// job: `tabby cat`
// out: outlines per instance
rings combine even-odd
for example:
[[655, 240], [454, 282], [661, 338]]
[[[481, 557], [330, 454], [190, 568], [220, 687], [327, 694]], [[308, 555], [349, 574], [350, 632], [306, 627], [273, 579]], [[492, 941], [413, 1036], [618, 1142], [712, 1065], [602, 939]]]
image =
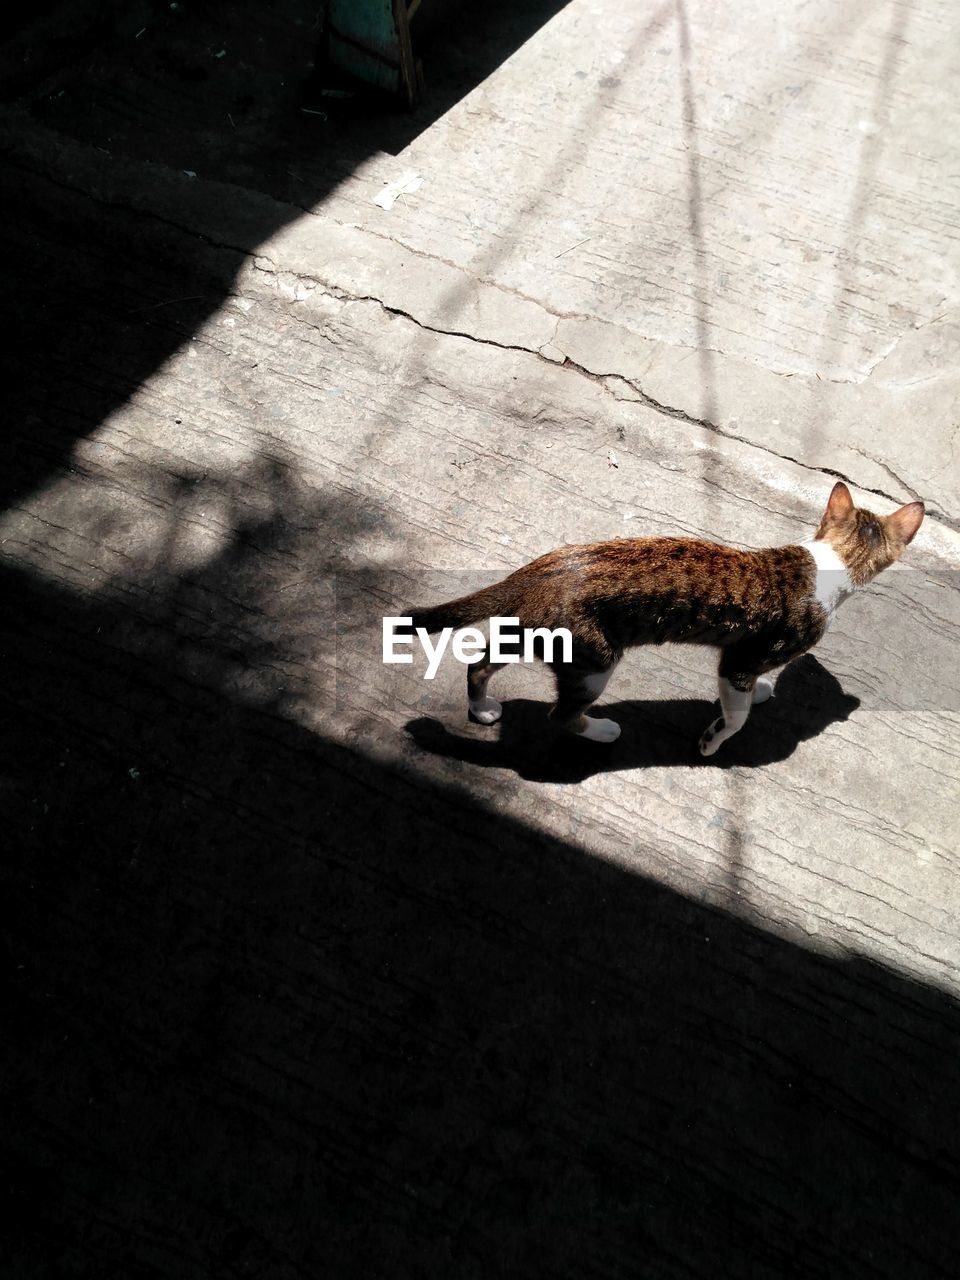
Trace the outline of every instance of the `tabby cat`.
[[[737, 550], [701, 539], [666, 537], [625, 539], [553, 550], [521, 568], [497, 584], [460, 599], [415, 613], [411, 623], [431, 634], [445, 627], [460, 628], [492, 616], [518, 618], [522, 628], [570, 629], [573, 637], [572, 661], [551, 661], [558, 691], [551, 715], [565, 730], [595, 742], [612, 743], [621, 732], [614, 720], [587, 716], [627, 648], [670, 641], [718, 647], [720, 715], [704, 731], [698, 744], [702, 755], [711, 755], [745, 724], [752, 705], [770, 698], [773, 686], [765, 675], [809, 650], [821, 639], [837, 606], [900, 557], [919, 529], [925, 512], [922, 502], [912, 502], [884, 517], [856, 507], [845, 484], [836, 483], [814, 537], [806, 543], [756, 551]], [[501, 705], [486, 692], [491, 675], [503, 665], [490, 662], [488, 650], [467, 668], [469, 714], [487, 725], [501, 718]]]

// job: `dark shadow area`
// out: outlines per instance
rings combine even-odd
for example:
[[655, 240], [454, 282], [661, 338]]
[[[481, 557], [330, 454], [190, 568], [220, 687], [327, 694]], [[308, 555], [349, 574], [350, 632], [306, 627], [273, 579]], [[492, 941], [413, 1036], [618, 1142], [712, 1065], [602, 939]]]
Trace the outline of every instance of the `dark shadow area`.
[[411, 111], [396, 111], [370, 97], [357, 99], [340, 106], [336, 99], [320, 100], [322, 80], [308, 82], [305, 92], [309, 106], [321, 108], [336, 125], [349, 130], [352, 122], [379, 119], [380, 148], [396, 154], [481, 83], [568, 4], [570, 0], [531, 0], [521, 5], [497, 0], [479, 10], [473, 0], [423, 0], [411, 24], [414, 53], [423, 66], [425, 78], [424, 97]]
[[488, 768], [509, 769], [532, 782], [581, 782], [595, 774], [673, 764], [693, 764], [715, 769], [743, 765], [753, 768], [788, 758], [801, 742], [846, 719], [860, 706], [860, 699], [844, 692], [836, 679], [809, 653], [786, 668], [777, 682], [777, 697], [753, 709], [745, 727], [713, 756], [701, 756], [698, 746], [701, 734], [718, 713], [720, 704], [693, 698], [667, 698], [598, 703], [594, 715], [612, 718], [621, 726], [621, 736], [609, 746], [577, 740], [566, 733], [557, 732], [547, 718], [548, 704], [521, 699], [503, 701], [503, 719], [491, 730], [476, 730], [496, 738], [494, 742], [457, 735], [429, 716], [407, 723], [407, 732], [424, 751]]
[[[11, 566], [31, 546], [5, 547], [0, 572], [0, 993], [0, 1275], [33, 1280], [372, 1277], [839, 1277], [860, 1280], [949, 1277], [956, 1268], [960, 1009], [948, 995], [855, 956], [822, 956], [625, 871], [495, 811], [495, 778], [462, 758], [458, 785], [430, 777], [431, 762], [402, 732], [382, 734], [378, 759], [333, 740], [331, 576], [353, 567], [382, 514], [307, 487], [279, 455], [210, 476], [177, 457], [175, 432], [161, 460], [114, 459], [63, 495], [35, 559], [53, 575], [76, 568], [56, 539], [88, 531], [97, 578], [69, 589]], [[9, 503], [72, 463], [71, 450], [195, 332], [228, 293], [243, 252], [292, 214], [293, 203], [251, 207], [248, 243], [217, 245], [82, 193], [68, 147], [55, 177], [35, 174], [22, 157], [3, 167], [9, 337], [2, 351], [7, 404], [0, 485]], [[266, 191], [296, 147], [322, 169], [318, 140], [294, 114], [312, 45], [288, 7], [185, 6], [144, 6], [166, 35], [154, 46], [119, 26], [25, 104], [40, 122], [85, 141], [116, 120], [101, 144], [123, 155]], [[812, 659], [715, 762], [776, 760], [855, 705]], [[671, 701], [624, 708], [631, 766], [691, 758], [709, 704]], [[464, 23], [461, 92], [558, 5], [485, 7], [488, 54], [478, 55]], [[303, 187], [310, 202], [401, 126], [369, 119], [344, 128], [335, 158]], [[95, 506], [102, 480], [150, 497], [157, 528], [134, 538], [123, 502]], [[202, 559], [190, 541], [206, 503], [216, 503], [226, 540]], [[502, 730], [539, 729], [544, 708], [514, 704]]]
[[[245, 256], [286, 223], [312, 208], [372, 154], [396, 154], [492, 72], [561, 8], [566, 0], [540, 0], [520, 6], [498, 0], [478, 11], [463, 0], [427, 0], [416, 19], [417, 48], [426, 72], [425, 97], [414, 112], [398, 112], [378, 103], [333, 101], [319, 114], [310, 94], [320, 7], [305, 0], [285, 0], [277, 5], [132, 3], [97, 7], [82, 1], [39, 8], [34, 21], [7, 33], [0, 60], [12, 72], [6, 98], [17, 112], [4, 123], [11, 140], [0, 163], [0, 226], [5, 243], [4, 342], [0, 357], [7, 411], [0, 449], [0, 504], [24, 493], [69, 459], [70, 447], [130, 395], [220, 307]], [[138, 203], [149, 209], [152, 184], [176, 183], [225, 214], [223, 244], [218, 247], [178, 227], [168, 211], [158, 218], [131, 210], [128, 183], [139, 184]], [[65, 33], [55, 67], [43, 53], [55, 29]], [[92, 185], [106, 193], [93, 199], [84, 191]]]
[[496, 739], [487, 741], [450, 732], [438, 721], [427, 716], [406, 725], [407, 733], [424, 751], [480, 766], [507, 769], [530, 781], [577, 783], [598, 773], [670, 765], [701, 766], [705, 768], [757, 767], [790, 757], [800, 742], [816, 736], [833, 723], [846, 720], [859, 705], [859, 698], [843, 693], [838, 681], [810, 653], [784, 669], [777, 683], [775, 698], [753, 710], [746, 726], [712, 757], [702, 757], [698, 749], [699, 737], [719, 712], [719, 703], [700, 699], [656, 699], [598, 703], [594, 715], [613, 718], [622, 728], [620, 739], [609, 745], [586, 742], [556, 731], [547, 718], [548, 704], [525, 699], [505, 700], [503, 718], [494, 728], [476, 731]]
[[[392, 768], [289, 721], [289, 676], [272, 693], [252, 680], [291, 647], [289, 616], [273, 649], [263, 650], [275, 621], [253, 624], [245, 578], [290, 540], [280, 514], [259, 521], [238, 516], [236, 538], [212, 564], [155, 592], [92, 605], [16, 571], [4, 571], [0, 754], [5, 840], [0, 891], [4, 1018], [0, 1271], [37, 1280], [68, 1277], [554, 1276], [923, 1278], [952, 1274], [957, 1240], [960, 1008], [947, 996], [859, 958], [821, 957], [502, 816], [477, 798], [486, 775], [466, 765], [455, 787], [428, 779], [398, 733]], [[707, 704], [669, 704], [667, 758], [685, 750]], [[830, 696], [829, 676], [807, 663], [809, 698]], [[815, 724], [786, 697], [798, 728], [780, 730], [787, 740]], [[287, 514], [294, 503], [288, 484], [276, 506]]]

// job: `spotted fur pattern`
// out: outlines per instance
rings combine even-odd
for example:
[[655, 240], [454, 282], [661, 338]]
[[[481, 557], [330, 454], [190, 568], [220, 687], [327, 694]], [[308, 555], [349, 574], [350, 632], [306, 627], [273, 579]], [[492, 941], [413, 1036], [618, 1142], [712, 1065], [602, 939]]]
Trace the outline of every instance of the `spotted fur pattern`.
[[[773, 685], [760, 678], [810, 649], [820, 640], [838, 603], [897, 559], [915, 535], [925, 514], [922, 502], [911, 502], [885, 518], [855, 507], [845, 484], [836, 484], [812, 543], [753, 551], [738, 550], [700, 539], [663, 537], [620, 540], [553, 550], [483, 591], [414, 615], [413, 624], [434, 632], [446, 626], [461, 627], [493, 615], [517, 617], [522, 628], [569, 628], [575, 640], [571, 663], [552, 662], [558, 696], [551, 715], [563, 728], [593, 741], [612, 742], [620, 733], [616, 723], [586, 716], [627, 648], [669, 642], [708, 645], [719, 648], [719, 687], [722, 715], [706, 729], [698, 745], [707, 756], [743, 726], [753, 704], [769, 698]], [[500, 704], [486, 694], [488, 682], [498, 668], [484, 653], [467, 671], [470, 714], [485, 724], [500, 718]]]

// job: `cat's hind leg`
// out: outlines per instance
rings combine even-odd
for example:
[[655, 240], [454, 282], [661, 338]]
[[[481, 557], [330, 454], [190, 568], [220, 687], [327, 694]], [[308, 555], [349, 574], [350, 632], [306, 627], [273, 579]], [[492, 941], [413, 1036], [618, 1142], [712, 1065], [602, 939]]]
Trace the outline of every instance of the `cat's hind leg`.
[[752, 705], [758, 705], [764, 703], [773, 696], [774, 686], [774, 681], [766, 676], [759, 676], [754, 687], [752, 697]]
[[569, 664], [554, 664], [557, 687], [557, 701], [550, 714], [564, 730], [592, 741], [607, 743], [615, 741], [620, 735], [620, 727], [615, 721], [587, 716], [585, 712], [601, 694], [616, 666], [616, 661], [600, 667], [575, 661]]
[[467, 671], [467, 690], [469, 715], [478, 722], [487, 725], [492, 724], [499, 720], [502, 714], [502, 704], [487, 694], [487, 685], [492, 675], [503, 667], [504, 663], [493, 663], [489, 661], [489, 651], [485, 650], [482, 656], [475, 662], [469, 665]]
[[722, 674], [719, 678], [719, 692], [722, 715], [710, 724], [701, 737], [699, 743], [699, 749], [702, 755], [707, 756], [714, 754], [722, 743], [741, 729], [749, 716], [757, 680], [755, 676], [737, 680], [745, 687], [737, 687]]

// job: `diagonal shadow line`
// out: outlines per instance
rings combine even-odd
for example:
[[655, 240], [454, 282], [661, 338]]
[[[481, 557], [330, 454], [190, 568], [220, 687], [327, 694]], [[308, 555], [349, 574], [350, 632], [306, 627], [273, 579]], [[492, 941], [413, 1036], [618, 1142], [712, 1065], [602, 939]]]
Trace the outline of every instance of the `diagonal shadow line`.
[[[187, 653], [131, 630], [129, 611], [0, 570], [5, 598], [14, 605], [3, 651], [19, 675], [0, 691], [0, 759], [12, 841], [0, 862], [0, 971], [4, 984], [2, 1183], [9, 1213], [2, 1247], [12, 1275], [254, 1275], [292, 1277], [392, 1275], [756, 1277], [814, 1274], [865, 1280], [942, 1280], [955, 1260], [960, 1009], [953, 997], [861, 957], [817, 952], [612, 864], [497, 809], [499, 781], [486, 803], [451, 779], [429, 778], [402, 752], [387, 763], [225, 693], [226, 661], [198, 685]], [[208, 595], [229, 596], [241, 567], [231, 555], [199, 571]], [[186, 585], [151, 605], [165, 626], [183, 626]], [[63, 656], [51, 675], [50, 646]]]
[[[2, 1246], [23, 1274], [149, 1274], [376, 1275], [389, 1258], [395, 1274], [652, 1274], [788, 1275], [802, 1256], [826, 1275], [949, 1275], [956, 1178], [956, 1004], [946, 996], [864, 960], [820, 957], [589, 858], [576, 847], [493, 813], [461, 791], [408, 776], [224, 693], [211, 675], [199, 688], [184, 654], [131, 633], [129, 613], [4, 575], [9, 612], [4, 658], [18, 677], [4, 686], [4, 799], [12, 798], [16, 846], [2, 861], [4, 977], [11, 1010], [1, 1048], [5, 1080], [4, 1173], [16, 1228]], [[201, 572], [199, 585], [222, 596], [244, 563], [244, 547]], [[156, 602], [159, 621], [183, 640], [180, 588]]]
[[[686, 0], [675, 0], [675, 7], [680, 59], [680, 77], [683, 125], [687, 162], [687, 199], [688, 221], [695, 273], [696, 337], [700, 382], [700, 417], [707, 422], [719, 422], [720, 414], [716, 383], [715, 357], [710, 330], [710, 262], [703, 225], [703, 190], [701, 180], [701, 157], [693, 74], [693, 57]], [[734, 818], [723, 829], [723, 873], [733, 901], [743, 900], [746, 889], [746, 865], [750, 852], [744, 832], [749, 825], [748, 787], [737, 772], [726, 770], [722, 782], [726, 809]], [[704, 496], [705, 524], [708, 529], [716, 523], [711, 517], [719, 504], [720, 478], [716, 473], [717, 456], [711, 448], [702, 450], [702, 489]], [[780, 742], [781, 758], [791, 753], [797, 743], [788, 739]], [[742, 732], [757, 732], [755, 711]], [[743, 754], [744, 746], [738, 743], [738, 749], [723, 760], [723, 765]], [[758, 760], [755, 749], [750, 762], [765, 763], [762, 752]], [[814, 721], [813, 733], [824, 726]]]
[[[688, 117], [696, 121], [695, 106], [696, 99], [692, 78], [688, 69], [687, 55], [692, 53], [689, 16], [686, 8], [673, 1], [681, 45], [681, 90], [684, 103], [682, 108], [687, 114], [684, 118], [684, 127]], [[775, 113], [767, 113], [762, 124], [748, 133], [741, 133], [737, 139], [741, 150], [756, 151], [765, 136], [777, 126], [778, 118]], [[839, 26], [849, 23], [851, 16], [850, 7], [836, 9], [832, 16], [838, 25], [817, 26], [817, 39], [838, 42], [840, 37]], [[722, 175], [717, 175], [708, 199], [714, 199], [726, 189], [727, 183]], [[703, 153], [698, 151], [695, 176], [697, 187], [701, 184]], [[821, 327], [806, 330], [811, 341], [818, 340], [822, 335]], [[764, 84], [764, 95], [771, 96], [775, 81]], [[688, 207], [691, 182], [689, 157], [687, 167]], [[859, 5], [861, 21], [867, 16], [866, 6]], [[698, 302], [695, 283], [693, 296], [695, 308]], [[714, 354], [720, 354], [720, 348], [713, 348]], [[689, 143], [690, 139], [685, 132], [685, 142]], [[693, 107], [693, 116], [688, 114]]]
[[711, 340], [709, 261], [703, 226], [703, 209], [704, 201], [701, 177], [701, 160], [692, 64], [692, 52], [688, 17], [685, 0], [674, 0], [680, 58], [680, 78], [684, 142], [686, 150], [687, 211], [695, 279], [694, 290], [697, 356], [699, 366], [701, 390], [699, 417], [709, 422], [717, 421], [718, 407], [716, 390], [715, 355]]
[[[877, 75], [868, 124], [869, 132], [863, 137], [857, 162], [856, 178], [846, 220], [844, 236], [837, 255], [836, 281], [832, 303], [827, 311], [825, 328], [821, 344], [821, 361], [827, 368], [840, 361], [842, 343], [841, 330], [846, 302], [845, 295], [854, 293], [857, 276], [856, 248], [864, 227], [873, 191], [874, 179], [882, 158], [885, 132], [888, 123], [899, 63], [901, 59], [912, 10], [909, 0], [890, 0], [888, 28], [885, 35], [883, 57]], [[818, 415], [812, 420], [809, 455], [817, 456], [828, 423], [821, 423]]]
[[[219, 310], [247, 256], [285, 224], [324, 199], [334, 186], [384, 147], [399, 150], [492, 72], [568, 1], [540, 0], [520, 8], [500, 0], [486, 7], [482, 29], [470, 40], [459, 38], [455, 23], [433, 22], [433, 55], [446, 61], [417, 111], [399, 116], [374, 109], [336, 115], [319, 135], [316, 117], [301, 114], [298, 93], [310, 76], [317, 8], [306, 0], [283, 0], [250, 20], [242, 5], [160, 6], [149, 20], [149, 40], [139, 38], [147, 29], [120, 5], [107, 14], [87, 4], [70, 13], [63, 44], [53, 41], [53, 64], [31, 54], [31, 29], [14, 33], [8, 48], [0, 38], [0, 64], [14, 72], [8, 83], [13, 106], [1, 108], [0, 127], [12, 142], [0, 166], [0, 208], [8, 268], [2, 316], [7, 337], [0, 352], [0, 373], [7, 391], [7, 425], [0, 440], [0, 506], [27, 495], [52, 471], [69, 468], [73, 446], [120, 406]], [[247, 195], [235, 248], [205, 245], [199, 253], [195, 237], [131, 209], [97, 204], [83, 192], [83, 172], [103, 167], [108, 190], [112, 168], [145, 162], [143, 184], [189, 170], [213, 203], [239, 185]], [[167, 125], [139, 133], [136, 113], [151, 108]], [[311, 160], [308, 184], [287, 176], [304, 155]], [[229, 44], [230, 55], [213, 63], [205, 51], [212, 40]], [[42, 5], [35, 18], [37, 33], [48, 31], [54, 19]], [[114, 296], [104, 297], [104, 282], [121, 278]], [[34, 124], [50, 136], [36, 143]], [[327, 162], [317, 162], [318, 137]]]

